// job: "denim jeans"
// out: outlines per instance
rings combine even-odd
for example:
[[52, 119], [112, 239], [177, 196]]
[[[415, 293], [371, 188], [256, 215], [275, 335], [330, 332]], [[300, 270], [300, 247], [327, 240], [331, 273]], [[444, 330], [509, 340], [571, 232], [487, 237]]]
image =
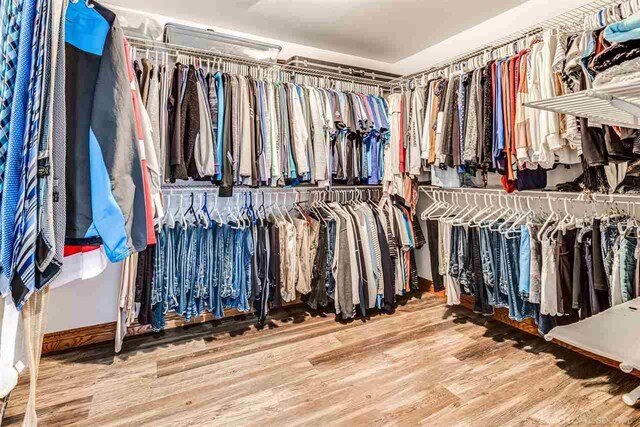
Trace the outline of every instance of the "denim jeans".
[[495, 301], [495, 307], [499, 307], [508, 308], [509, 304], [508, 293], [509, 286], [508, 281], [508, 264], [509, 260], [507, 256], [505, 240], [499, 231], [494, 231], [490, 230], [491, 237], [495, 255], [494, 260], [496, 264], [496, 280], [497, 286], [494, 293]]
[[219, 243], [222, 248], [221, 258], [220, 259], [222, 264], [220, 270], [219, 282], [220, 286], [220, 295], [223, 299], [232, 297], [233, 261], [234, 241], [234, 231], [228, 224], [224, 224], [220, 227], [222, 228], [221, 239], [221, 244]]
[[215, 318], [220, 318], [224, 317], [223, 305], [222, 305], [220, 280], [224, 254], [223, 227], [215, 222], [210, 228], [211, 238], [211, 246], [208, 251], [210, 258], [207, 265], [208, 287], [208, 305], [209, 309], [213, 314]]
[[250, 229], [234, 229], [228, 226], [228, 232], [225, 236], [225, 246], [227, 250], [224, 256], [225, 268], [226, 270], [224, 274], [225, 281], [222, 290], [222, 300], [225, 308], [236, 309], [239, 311], [250, 311], [250, 305], [248, 300], [251, 274], [251, 257], [253, 250], [252, 233]]
[[165, 326], [165, 315], [168, 306], [167, 301], [168, 280], [166, 280], [167, 275], [167, 271], [172, 265], [172, 242], [171, 238], [173, 233], [169, 232], [168, 226], [162, 227], [157, 235], [156, 254], [154, 264], [154, 272], [152, 280], [152, 315], [151, 324], [154, 331], [162, 330]]
[[529, 317], [533, 318], [535, 315], [535, 309], [531, 304], [521, 298], [518, 287], [520, 272], [519, 254], [520, 248], [520, 243], [521, 236], [513, 239], [507, 239], [503, 237], [503, 244], [505, 248], [506, 260], [506, 278], [508, 289], [508, 295], [509, 315], [511, 319], [519, 322]]
[[613, 253], [612, 249], [615, 241], [619, 235], [618, 223], [625, 219], [623, 217], [611, 219], [601, 225], [601, 248], [606, 278], [609, 285], [610, 285], [610, 278], [612, 273], [613, 259]]
[[328, 220], [327, 223], [328, 245], [327, 251], [327, 255], [326, 276], [325, 285], [327, 289], [327, 294], [333, 299], [334, 297], [336, 281], [332, 270], [333, 260], [335, 251], [336, 237], [336, 220]]
[[520, 238], [519, 261], [519, 270], [520, 270], [518, 291], [522, 299], [527, 300], [529, 299], [531, 264], [531, 238], [528, 227], [525, 225], [520, 225], [521, 233]]
[[483, 284], [486, 288], [487, 298], [490, 305], [495, 305], [495, 294], [497, 287], [495, 286], [496, 280], [496, 274], [495, 270], [496, 266], [494, 262], [494, 249], [491, 243], [489, 228], [480, 228], [481, 258], [482, 262]]
[[473, 276], [470, 267], [470, 259], [468, 239], [467, 233], [463, 226], [452, 226], [451, 247], [451, 254], [450, 259], [449, 274], [458, 280], [465, 294], [472, 294]]
[[620, 282], [622, 298], [622, 302], [626, 302], [633, 299], [634, 291], [634, 280], [636, 264], [635, 253], [637, 242], [637, 238], [633, 236], [627, 236], [620, 241]]

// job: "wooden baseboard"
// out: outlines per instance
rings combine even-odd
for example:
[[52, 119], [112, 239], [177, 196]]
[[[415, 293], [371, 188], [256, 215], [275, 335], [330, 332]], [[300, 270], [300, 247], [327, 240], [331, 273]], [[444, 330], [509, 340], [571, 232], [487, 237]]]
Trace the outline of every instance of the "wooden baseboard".
[[[545, 339], [538, 333], [538, 328], [533, 319], [529, 318], [522, 322], [518, 322], [511, 319], [506, 308], [496, 308], [492, 317], [496, 320], [533, 335], [535, 335], [541, 339]], [[552, 342], [558, 345], [617, 369], [620, 369], [620, 362], [607, 358], [598, 355], [554, 339]], [[474, 297], [467, 295], [462, 295], [460, 299], [460, 305], [470, 310], [473, 310], [474, 304]], [[420, 278], [426, 289], [433, 289], [433, 283], [429, 279]], [[632, 370], [631, 375], [640, 378], [640, 370]], [[446, 293], [443, 291], [435, 294], [446, 298]]]
[[101, 324], [46, 334], [43, 339], [43, 344], [42, 353], [45, 354], [101, 343], [114, 340], [116, 328], [116, 322], [110, 322]]
[[438, 296], [445, 298], [446, 294], [444, 290], [435, 292], [435, 288], [433, 283], [431, 280], [421, 277], [418, 278], [419, 287], [420, 291], [437, 295]]
[[[43, 341], [43, 346], [42, 353], [46, 354], [73, 349], [86, 346], [98, 344], [115, 340], [117, 322], [110, 322], [101, 324], [45, 334]], [[165, 318], [165, 330], [170, 329], [209, 322], [217, 320], [211, 313], [207, 312], [201, 316], [192, 318], [190, 321], [186, 321], [183, 317], [174, 313], [167, 314]], [[136, 322], [127, 328], [127, 337], [153, 333], [153, 328], [149, 325], [141, 325]], [[235, 310], [225, 310], [225, 314], [224, 318], [229, 318], [241, 315], [251, 315], [251, 313], [246, 313]], [[298, 301], [283, 304], [283, 306], [288, 306], [302, 303]]]

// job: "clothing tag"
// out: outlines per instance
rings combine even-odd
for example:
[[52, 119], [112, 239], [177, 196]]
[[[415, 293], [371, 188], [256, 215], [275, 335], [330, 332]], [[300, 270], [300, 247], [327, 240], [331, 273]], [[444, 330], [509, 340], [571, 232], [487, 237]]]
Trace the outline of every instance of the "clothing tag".
[[37, 173], [38, 177], [44, 177], [49, 175], [50, 173], [50, 169], [49, 165], [39, 165], [38, 168]]
[[47, 176], [50, 174], [50, 162], [48, 157], [43, 157], [45, 158], [39, 158], [37, 162], [38, 167], [37, 172], [38, 177], [42, 177]]
[[59, 181], [58, 179], [54, 179], [53, 182], [53, 195], [52, 193], [53, 198], [53, 202], [59, 202]]

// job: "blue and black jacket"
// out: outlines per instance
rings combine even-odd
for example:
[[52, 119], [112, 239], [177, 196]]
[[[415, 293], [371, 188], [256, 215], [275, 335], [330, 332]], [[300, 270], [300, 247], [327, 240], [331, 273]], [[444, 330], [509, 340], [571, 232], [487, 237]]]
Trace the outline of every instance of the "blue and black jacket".
[[67, 108], [66, 191], [67, 215], [66, 244], [88, 244], [103, 243], [108, 258], [113, 262], [121, 261], [131, 254], [145, 249], [147, 244], [146, 215], [141, 159], [124, 46], [124, 36], [114, 13], [94, 1], [91, 8], [81, 1], [74, 3], [70, 2], [66, 14], [66, 104]]

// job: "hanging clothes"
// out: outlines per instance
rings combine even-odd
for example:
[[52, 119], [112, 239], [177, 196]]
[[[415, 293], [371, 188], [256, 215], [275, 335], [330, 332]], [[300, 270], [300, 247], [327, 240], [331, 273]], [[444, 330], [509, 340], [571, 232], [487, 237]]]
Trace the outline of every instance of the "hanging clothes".
[[142, 251], [153, 237], [148, 235], [148, 215], [135, 111], [131, 96], [125, 97], [121, 94], [131, 92], [128, 75], [123, 36], [116, 17], [111, 11], [96, 3], [94, 8], [88, 8], [81, 2], [69, 4], [67, 11], [66, 53], [67, 57], [66, 70], [67, 118], [73, 118], [74, 125], [67, 128], [66, 176], [67, 226], [66, 235], [68, 243], [95, 242], [97, 237], [105, 246], [107, 255], [112, 262], [121, 261], [134, 252]]
[[592, 316], [612, 306], [618, 305], [638, 297], [638, 279], [636, 254], [638, 250], [638, 228], [627, 214], [613, 213], [597, 218], [568, 219], [540, 218], [532, 213], [520, 218], [516, 225], [512, 216], [507, 222], [496, 212], [469, 221], [477, 211], [472, 209], [466, 215], [452, 209], [442, 213], [437, 209], [427, 214], [427, 226], [430, 242], [437, 236], [438, 241], [429, 243], [434, 277], [442, 276], [449, 306], [459, 304], [461, 293], [474, 297], [474, 310], [484, 314], [491, 314], [494, 308], [503, 307], [509, 309], [509, 318], [519, 322], [530, 317], [536, 321], [541, 333], [545, 333], [556, 324], [563, 324]]

